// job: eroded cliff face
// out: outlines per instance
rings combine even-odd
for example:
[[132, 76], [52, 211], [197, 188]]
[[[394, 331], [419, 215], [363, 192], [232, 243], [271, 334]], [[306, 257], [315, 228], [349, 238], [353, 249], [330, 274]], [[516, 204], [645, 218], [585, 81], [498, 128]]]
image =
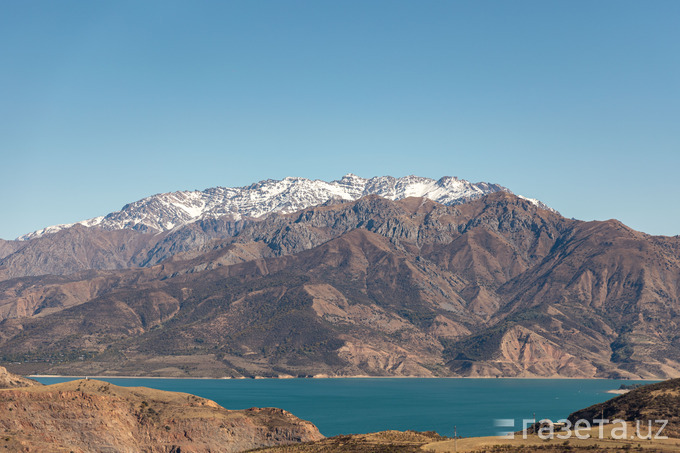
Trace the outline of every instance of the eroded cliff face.
[[0, 389], [37, 386], [42, 385], [38, 382], [31, 379], [24, 378], [24, 377], [10, 373], [4, 367], [0, 367]]
[[212, 401], [183, 393], [167, 392], [144, 388], [125, 388], [95, 380], [79, 380], [60, 384], [0, 391], [0, 433], [4, 444], [12, 451], [37, 452], [99, 452], [236, 452], [257, 448], [318, 440], [324, 438], [312, 423], [302, 420], [283, 410], [274, 408], [256, 408], [240, 411], [228, 411]]
[[522, 326], [514, 326], [503, 334], [493, 355], [490, 359], [476, 362], [469, 367], [467, 375], [477, 377], [500, 377], [507, 376], [530, 377], [583, 377], [592, 378], [597, 376], [597, 368], [592, 365], [590, 361], [565, 351], [561, 344], [550, 340]]

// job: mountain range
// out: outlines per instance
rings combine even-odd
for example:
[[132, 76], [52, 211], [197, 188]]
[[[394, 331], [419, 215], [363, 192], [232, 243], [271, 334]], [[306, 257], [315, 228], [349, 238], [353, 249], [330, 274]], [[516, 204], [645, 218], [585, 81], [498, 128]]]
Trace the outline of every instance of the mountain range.
[[[0, 241], [0, 278], [50, 274], [63, 275], [89, 269], [119, 269], [154, 265], [177, 253], [207, 246], [213, 241], [236, 235], [245, 225], [273, 214], [283, 214], [322, 204], [352, 201], [371, 194], [393, 200], [397, 200], [412, 196], [425, 197], [446, 205], [456, 205], [498, 191], [511, 192], [503, 186], [483, 182], [473, 183], [454, 177], [444, 177], [438, 180], [414, 176], [396, 178], [387, 176], [365, 179], [349, 173], [339, 180], [330, 182], [289, 177], [282, 180], [264, 180], [246, 187], [232, 188], [217, 187], [199, 191], [184, 191], [154, 195], [124, 206], [121, 210], [110, 214], [70, 224], [56, 225], [26, 234], [13, 241]], [[527, 199], [533, 203], [546, 207], [536, 200]]]
[[[204, 203], [190, 216], [169, 201], [186, 192], [159, 195], [133, 203], [97, 221], [57, 227], [0, 245], [0, 362], [15, 371], [78, 375], [123, 374], [170, 376], [346, 376], [369, 375], [430, 376], [514, 376], [650, 378], [680, 376], [680, 336], [677, 332], [680, 307], [680, 237], [651, 236], [633, 230], [615, 220], [586, 222], [566, 218], [538, 201], [516, 196], [502, 186], [445, 178], [436, 181], [417, 177], [363, 179], [350, 175], [332, 183], [289, 178], [282, 181], [266, 181], [244, 188], [228, 202]], [[224, 193], [238, 189], [211, 189], [197, 194]]]
[[[348, 173], [339, 180], [329, 182], [296, 177], [288, 177], [281, 180], [266, 180], [243, 187], [231, 188], [219, 187], [198, 191], [181, 191], [154, 195], [124, 206], [120, 211], [76, 223], [88, 227], [97, 226], [107, 230], [130, 229], [157, 233], [167, 231], [193, 222], [224, 218], [235, 221], [245, 218], [258, 218], [274, 212], [288, 213], [333, 200], [354, 200], [372, 194], [395, 200], [411, 197], [425, 197], [443, 204], [452, 205], [459, 204], [496, 191], [510, 191], [503, 186], [481, 182], [473, 183], [453, 177], [444, 177], [438, 180], [410, 175], [399, 178], [385, 176], [366, 179]], [[18, 240], [28, 240], [71, 227], [76, 224], [53, 225], [22, 236]]]

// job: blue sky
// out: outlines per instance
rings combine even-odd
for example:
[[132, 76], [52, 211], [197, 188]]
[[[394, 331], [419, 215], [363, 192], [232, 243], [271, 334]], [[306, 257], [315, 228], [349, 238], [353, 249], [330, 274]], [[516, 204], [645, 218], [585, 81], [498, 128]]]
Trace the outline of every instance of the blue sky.
[[680, 2], [674, 1], [317, 1], [100, 1], [4, 1], [0, 6], [0, 148], [0, 238], [9, 239], [47, 225], [77, 221], [120, 209], [124, 204], [155, 193], [218, 186], [242, 186], [262, 179], [295, 176], [332, 180], [350, 172], [363, 176], [416, 174], [436, 178], [447, 175], [505, 185], [517, 193], [542, 200], [565, 215], [586, 220], [616, 218], [634, 228], [653, 234], [680, 235], [680, 26]]

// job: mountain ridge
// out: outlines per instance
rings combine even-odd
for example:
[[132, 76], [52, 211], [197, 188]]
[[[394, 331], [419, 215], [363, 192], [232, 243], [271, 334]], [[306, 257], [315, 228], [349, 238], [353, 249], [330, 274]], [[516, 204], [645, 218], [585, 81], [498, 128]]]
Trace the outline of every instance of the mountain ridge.
[[[273, 212], [288, 213], [333, 200], [355, 200], [372, 193], [393, 200], [414, 196], [426, 197], [443, 204], [454, 205], [497, 191], [511, 191], [503, 186], [484, 182], [474, 183], [455, 177], [445, 176], [437, 180], [411, 175], [398, 178], [387, 176], [363, 178], [350, 173], [340, 179], [329, 182], [296, 177], [287, 177], [281, 180], [265, 180], [245, 186], [232, 188], [226, 187], [209, 188], [202, 191], [180, 191], [156, 194], [125, 205], [121, 210], [97, 217], [73, 223], [49, 226], [21, 236], [15, 240], [24, 241], [52, 234], [75, 225], [90, 227], [96, 226], [107, 230], [132, 229], [154, 233], [165, 232], [198, 220], [224, 217], [236, 221], [250, 217], [259, 218]], [[547, 207], [537, 200], [527, 199], [532, 202]]]

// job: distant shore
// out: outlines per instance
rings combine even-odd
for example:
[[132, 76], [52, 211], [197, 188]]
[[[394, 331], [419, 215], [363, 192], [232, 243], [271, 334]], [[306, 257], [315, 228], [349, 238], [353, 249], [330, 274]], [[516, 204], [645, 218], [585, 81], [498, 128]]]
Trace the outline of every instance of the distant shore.
[[[539, 376], [533, 377], [489, 377], [477, 376], [473, 377], [451, 376], [444, 377], [430, 376], [375, 376], [367, 375], [337, 376], [319, 375], [304, 377], [299, 377], [288, 375], [265, 377], [261, 376], [249, 377], [226, 377], [184, 376], [144, 376], [122, 375], [50, 375], [36, 374], [25, 377], [32, 378], [87, 379], [169, 379], [236, 380], [290, 379], [508, 379], [575, 380], [608, 380], [625, 381], [623, 380], [658, 382], [666, 379], [624, 379], [593, 377], [543, 377]], [[624, 394], [630, 390], [616, 389], [607, 391], [607, 393], [618, 394]]]

